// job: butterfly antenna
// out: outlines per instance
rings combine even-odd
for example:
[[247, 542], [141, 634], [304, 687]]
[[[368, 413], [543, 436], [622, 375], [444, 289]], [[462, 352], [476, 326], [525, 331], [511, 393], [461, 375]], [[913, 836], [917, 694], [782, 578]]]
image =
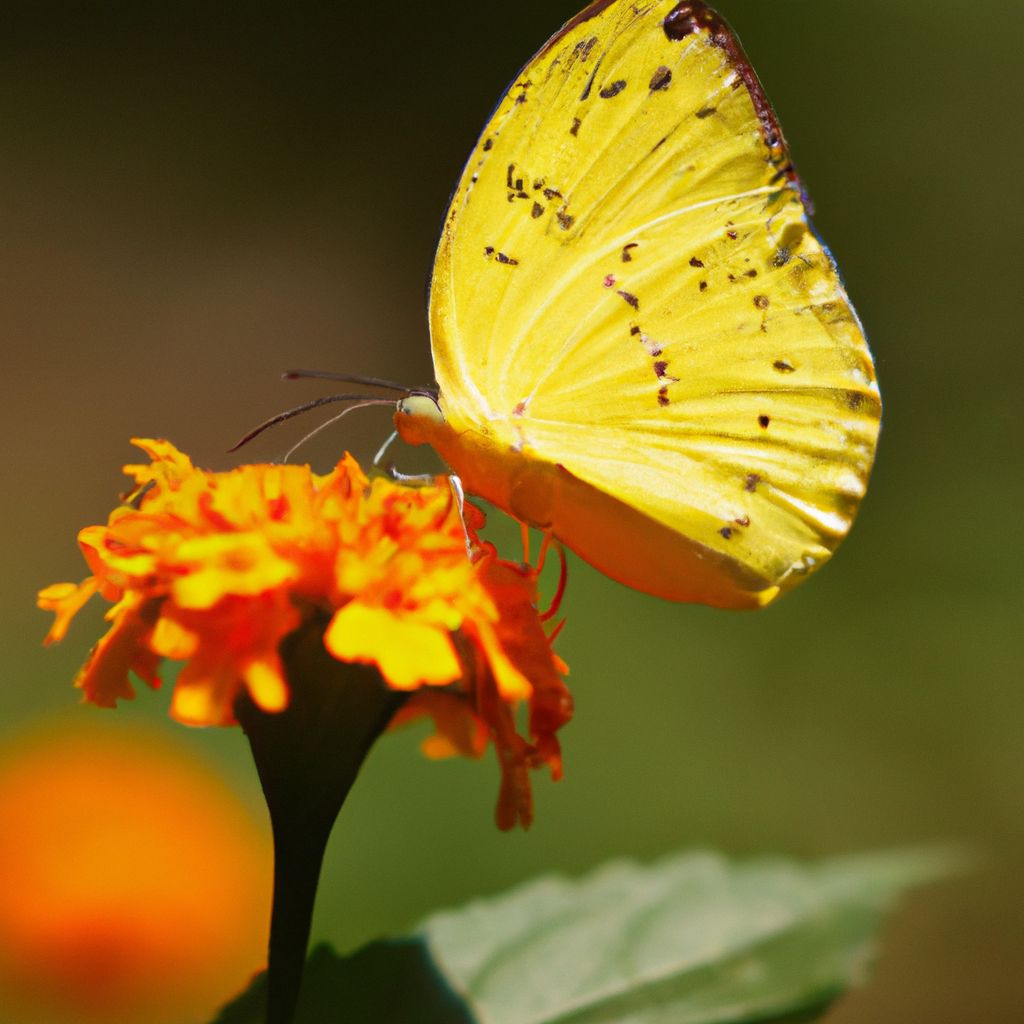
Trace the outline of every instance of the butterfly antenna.
[[415, 390], [397, 383], [380, 378], [370, 376], [339, 374], [324, 371], [310, 370], [289, 370], [282, 375], [283, 379], [290, 380], [311, 379], [354, 384], [390, 390], [405, 395], [411, 394]]
[[[341, 402], [355, 402], [360, 404], [350, 407], [355, 408], [373, 405], [394, 405], [393, 399], [387, 398], [368, 399], [365, 395], [348, 393], [321, 397], [284, 411], [268, 419], [246, 434], [234, 445], [228, 451], [235, 452], [269, 429], [292, 418], [326, 405]], [[327, 422], [333, 422], [341, 416]]]
[[281, 461], [287, 463], [296, 450], [324, 430], [340, 420], [349, 413], [357, 409], [372, 406], [393, 405], [393, 401], [389, 399], [364, 399], [344, 409], [339, 413], [319, 425], [305, 435], [285, 453]]

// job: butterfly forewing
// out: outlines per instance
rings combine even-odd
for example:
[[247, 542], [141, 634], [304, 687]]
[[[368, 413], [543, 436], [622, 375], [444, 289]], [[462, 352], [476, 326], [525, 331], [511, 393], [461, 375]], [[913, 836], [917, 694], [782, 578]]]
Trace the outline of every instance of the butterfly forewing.
[[[549, 462], [764, 581], [765, 589], [791, 582], [826, 559], [848, 529], [868, 480], [881, 412], [869, 351], [831, 260], [808, 225], [804, 199], [770, 107], [734, 38], [719, 17], [701, 3], [615, 1], [595, 4], [553, 39], [516, 79], [482, 135], [454, 195], [436, 259], [431, 304], [434, 357], [446, 417], [453, 426], [489, 433], [527, 459]], [[572, 545], [571, 522], [556, 530]]]

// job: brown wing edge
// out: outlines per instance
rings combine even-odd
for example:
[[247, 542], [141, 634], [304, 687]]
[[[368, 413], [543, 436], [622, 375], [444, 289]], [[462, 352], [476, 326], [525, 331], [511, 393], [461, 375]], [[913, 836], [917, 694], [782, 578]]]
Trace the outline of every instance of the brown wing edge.
[[762, 135], [769, 152], [771, 161], [777, 172], [777, 179], [792, 182], [799, 190], [805, 207], [809, 214], [813, 214], [813, 206], [802, 185], [791, 158], [779, 120], [759, 78], [735, 33], [719, 13], [700, 0], [682, 0], [664, 19], [662, 25], [667, 38], [675, 42], [699, 31], [707, 31], [715, 45], [722, 49], [748, 92], [761, 126]]

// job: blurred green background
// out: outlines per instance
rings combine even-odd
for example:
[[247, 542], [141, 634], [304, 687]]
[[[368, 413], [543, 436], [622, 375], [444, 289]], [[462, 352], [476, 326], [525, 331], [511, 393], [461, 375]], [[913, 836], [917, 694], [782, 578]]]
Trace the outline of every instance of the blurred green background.
[[[822, 574], [763, 614], [731, 614], [647, 600], [573, 562], [561, 652], [570, 664], [578, 717], [564, 733], [567, 773], [560, 785], [537, 778], [537, 823], [528, 834], [500, 835], [492, 825], [496, 764], [423, 761], [415, 729], [382, 739], [351, 798], [330, 849], [314, 932], [346, 948], [414, 922], [430, 910], [500, 889], [549, 868], [577, 873], [609, 857], [708, 845], [741, 855], [770, 850], [806, 856], [939, 839], [968, 841], [986, 857], [976, 876], [915, 896], [890, 926], [876, 982], [833, 1013], [834, 1024], [1024, 1020], [1024, 842], [1021, 663], [1024, 476], [1017, 437], [1024, 357], [1019, 325], [1022, 134], [1017, 127], [1024, 6], [930, 0], [840, 2], [720, 0], [766, 85], [873, 344], [885, 401], [883, 441], [871, 490], [854, 533]], [[104, 520], [119, 491], [129, 435], [167, 436], [207, 467], [231, 466], [224, 449], [246, 428], [315, 390], [279, 382], [280, 369], [308, 366], [430, 381], [424, 288], [447, 195], [494, 101], [521, 64], [576, 9], [576, 0], [449, 0], [407, 5], [172, 3], [6, 4], [0, 36], [0, 287], [5, 475], [0, 732], [7, 735], [50, 716], [112, 715], [158, 722], [215, 764], [256, 810], [259, 791], [238, 731], [189, 731], [166, 720], [167, 695], [147, 692], [117, 713], [81, 709], [69, 681], [100, 627], [100, 608], [90, 609], [59, 650], [38, 646], [49, 620], [32, 607], [39, 585], [85, 575], [73, 539], [79, 526]], [[385, 412], [358, 413], [308, 447], [321, 470], [346, 446], [367, 459], [390, 428]], [[249, 458], [276, 457], [301, 430], [260, 441]]]

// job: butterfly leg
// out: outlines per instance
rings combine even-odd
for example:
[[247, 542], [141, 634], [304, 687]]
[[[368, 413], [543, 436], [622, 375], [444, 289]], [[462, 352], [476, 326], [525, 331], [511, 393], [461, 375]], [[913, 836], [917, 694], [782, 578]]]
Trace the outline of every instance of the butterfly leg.
[[397, 438], [398, 434], [397, 430], [391, 432], [390, 436], [384, 442], [374, 457], [373, 462], [373, 466], [379, 468], [383, 467], [382, 461], [387, 451]]
[[465, 492], [460, 478], [454, 474], [448, 474], [448, 481], [455, 499], [461, 524], [462, 524], [467, 553], [468, 557], [473, 558], [474, 549], [469, 530], [465, 520]]
[[405, 474], [400, 471], [390, 462], [386, 464], [382, 461], [388, 449], [398, 436], [398, 431], [393, 431], [375, 455], [372, 463], [374, 467], [383, 470], [392, 481], [403, 483], [413, 483], [426, 484], [434, 482], [435, 478], [433, 474]]
[[[548, 531], [544, 531], [537, 562], [536, 571], [538, 575], [543, 570], [548, 552], [553, 542], [552, 534]], [[554, 544], [559, 544], [555, 540]]]
[[[398, 432], [394, 430], [376, 454], [373, 460], [373, 466], [383, 471], [392, 480], [399, 483], [424, 484], [433, 484], [437, 478], [435, 474], [428, 473], [410, 474], [404, 473], [397, 469], [393, 462], [383, 463], [383, 459], [388, 449], [398, 436]], [[460, 483], [456, 494], [459, 500], [460, 516], [462, 508], [463, 499]]]
[[[544, 558], [550, 546], [554, 545], [559, 557], [559, 577], [555, 593], [547, 610], [540, 614], [540, 621], [545, 622], [557, 615], [564, 597], [567, 581], [567, 561], [564, 548], [561, 542], [546, 532], [537, 569], [538, 575], [543, 566]], [[552, 640], [564, 624], [564, 620], [556, 628], [555, 633], [551, 635]]]
[[432, 474], [411, 474], [403, 473], [395, 468], [393, 464], [382, 467], [390, 479], [399, 483], [428, 484], [435, 483], [436, 477]]

